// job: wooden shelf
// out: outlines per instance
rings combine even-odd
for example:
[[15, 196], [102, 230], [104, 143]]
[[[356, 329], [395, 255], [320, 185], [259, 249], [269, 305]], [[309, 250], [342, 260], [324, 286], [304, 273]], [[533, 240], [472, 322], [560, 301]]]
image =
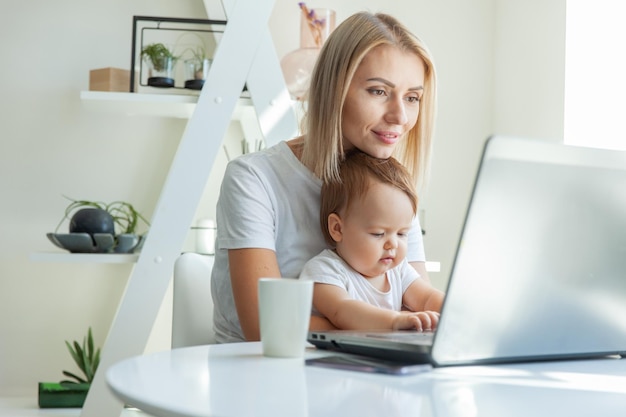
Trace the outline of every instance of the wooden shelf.
[[102, 254], [80, 253], [58, 252], [37, 252], [30, 254], [30, 260], [34, 262], [45, 262], [68, 263], [90, 263], [113, 264], [134, 263], [138, 261], [139, 254], [135, 253], [129, 254]]
[[[183, 118], [187, 119], [191, 117], [195, 108], [198, 99], [198, 95], [137, 93], [115, 92], [87, 91], [81, 91], [80, 97], [83, 103], [91, 109], [98, 111], [109, 112], [118, 114], [122, 113], [130, 116], [139, 115], [166, 117]], [[249, 110], [254, 111], [251, 98], [240, 98], [232, 118], [236, 120], [240, 119]]]

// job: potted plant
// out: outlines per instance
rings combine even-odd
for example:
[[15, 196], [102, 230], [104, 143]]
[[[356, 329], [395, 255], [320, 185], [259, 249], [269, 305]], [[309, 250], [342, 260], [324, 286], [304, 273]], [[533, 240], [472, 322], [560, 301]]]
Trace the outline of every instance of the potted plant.
[[38, 386], [38, 404], [40, 408], [57, 408], [82, 407], [98, 367], [100, 360], [100, 348], [95, 349], [93, 339], [91, 327], [90, 326], [87, 336], [83, 338], [82, 345], [76, 340], [71, 345], [68, 341], [64, 341], [73, 359], [83, 373], [83, 375], [77, 375], [64, 369], [63, 375], [73, 380], [63, 380], [57, 383], [51, 382], [40, 382]]
[[184, 48], [182, 53], [179, 54], [179, 58], [184, 58], [185, 75], [186, 79], [184, 88], [196, 90], [201, 90], [208, 73], [211, 61], [207, 56], [207, 45], [204, 38], [195, 32], [184, 32], [177, 39], [174, 49], [175, 51], [179, 48]]
[[175, 56], [163, 43], [153, 43], [144, 47], [141, 52], [141, 58], [149, 65], [149, 72], [148, 85], [150, 86], [166, 88], [174, 87], [175, 83], [173, 73], [175, 64], [179, 57]]
[[210, 65], [210, 61], [206, 56], [205, 48], [199, 45], [194, 48], [188, 48], [192, 56], [192, 57], [184, 61], [186, 73], [185, 89], [201, 90], [204, 84], [204, 82], [207, 76]]
[[[107, 204], [102, 202], [83, 200], [75, 200], [70, 198], [71, 203], [66, 207], [63, 217], [57, 226], [54, 233], [48, 233], [48, 238], [57, 246], [75, 253], [127, 253], [138, 250], [146, 234], [139, 234], [140, 223], [150, 226], [147, 219], [136, 210], [132, 204], [124, 201], [116, 201]], [[61, 225], [65, 220], [69, 220], [69, 234], [63, 234], [57, 233]]]

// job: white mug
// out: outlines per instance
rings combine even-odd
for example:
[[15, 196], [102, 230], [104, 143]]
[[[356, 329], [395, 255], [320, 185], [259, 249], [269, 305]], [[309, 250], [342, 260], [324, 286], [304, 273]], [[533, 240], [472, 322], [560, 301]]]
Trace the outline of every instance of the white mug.
[[260, 332], [264, 356], [274, 357], [293, 358], [303, 357], [304, 353], [311, 312], [313, 289], [313, 281], [309, 281], [287, 278], [261, 278], [258, 283], [259, 295], [259, 308]]

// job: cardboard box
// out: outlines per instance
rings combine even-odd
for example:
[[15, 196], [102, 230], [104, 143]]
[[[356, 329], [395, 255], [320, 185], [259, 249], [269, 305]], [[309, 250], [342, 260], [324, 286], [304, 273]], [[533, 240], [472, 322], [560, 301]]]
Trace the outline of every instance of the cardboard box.
[[130, 92], [130, 71], [116, 68], [103, 68], [90, 71], [89, 91], [105, 91]]

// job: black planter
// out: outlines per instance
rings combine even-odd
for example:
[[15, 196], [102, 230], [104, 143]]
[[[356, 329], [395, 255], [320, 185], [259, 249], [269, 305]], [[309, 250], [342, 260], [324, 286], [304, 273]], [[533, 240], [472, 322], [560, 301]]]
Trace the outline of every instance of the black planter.
[[77, 211], [71, 218], [69, 228], [70, 233], [85, 233], [92, 235], [98, 233], [115, 235], [114, 224], [113, 217], [105, 210], [98, 208], [84, 208]]
[[148, 78], [148, 85], [153, 87], [166, 88], [170, 88], [175, 86], [175, 82], [174, 79], [167, 77], [152, 77]]

